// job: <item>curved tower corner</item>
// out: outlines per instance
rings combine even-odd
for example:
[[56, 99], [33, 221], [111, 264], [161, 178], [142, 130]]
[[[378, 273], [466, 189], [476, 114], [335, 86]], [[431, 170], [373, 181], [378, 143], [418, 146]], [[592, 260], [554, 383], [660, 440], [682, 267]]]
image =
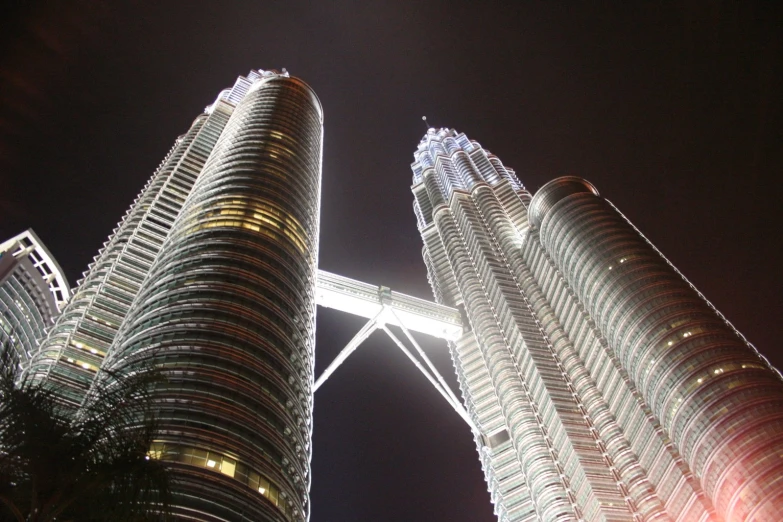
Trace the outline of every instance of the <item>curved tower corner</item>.
[[301, 522], [308, 519], [312, 417], [313, 356], [315, 332], [315, 284], [317, 267], [323, 119], [320, 103], [307, 84], [286, 74], [257, 73], [243, 93], [220, 95], [236, 106], [220, 134], [133, 301], [103, 366], [119, 372], [150, 365], [161, 369], [167, 379], [152, 391], [162, 433], [149, 454], [169, 462], [173, 472], [175, 513], [184, 520]]
[[607, 344], [697, 478], [719, 514], [727, 521], [761, 521], [777, 519], [783, 511], [783, 379], [665, 258], [611, 204], [599, 196], [591, 184], [577, 178], [558, 178], [542, 186], [530, 205], [544, 247], [593, 320]]

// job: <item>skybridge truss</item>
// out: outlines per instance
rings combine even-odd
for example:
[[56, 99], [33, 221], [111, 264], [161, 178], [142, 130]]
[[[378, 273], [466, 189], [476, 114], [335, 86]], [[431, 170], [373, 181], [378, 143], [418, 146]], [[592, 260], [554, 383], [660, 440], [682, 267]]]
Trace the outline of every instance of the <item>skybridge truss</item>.
[[[315, 382], [313, 392], [319, 389], [341, 364], [376, 330], [381, 330], [389, 336], [397, 347], [403, 352], [474, 432], [478, 430], [459, 400], [437, 370], [413, 336], [412, 332], [422, 333], [448, 341], [454, 341], [463, 334], [462, 321], [459, 310], [396, 292], [385, 286], [376, 286], [319, 270], [316, 289], [316, 301], [318, 305], [366, 318], [369, 320], [347, 344]], [[413, 351], [388, 326], [396, 326], [400, 328]]]

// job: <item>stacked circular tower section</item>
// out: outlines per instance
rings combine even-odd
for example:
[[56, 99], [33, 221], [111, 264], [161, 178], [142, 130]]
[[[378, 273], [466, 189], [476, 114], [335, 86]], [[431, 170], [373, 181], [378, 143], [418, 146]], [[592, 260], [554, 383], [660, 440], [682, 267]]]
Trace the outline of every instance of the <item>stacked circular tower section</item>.
[[189, 196], [124, 323], [106, 367], [123, 372], [154, 365], [166, 376], [152, 391], [162, 433], [149, 455], [169, 462], [174, 472], [175, 514], [187, 520], [301, 521], [307, 519], [311, 430], [314, 334], [322, 137], [322, 111], [316, 96], [306, 84], [294, 78], [275, 76], [256, 81], [234, 111]]
[[762, 521], [778, 519], [783, 507], [783, 381], [757, 354], [613, 207], [587, 181], [565, 176], [543, 185], [531, 202], [531, 223], [539, 229], [542, 244], [589, 313], [617, 359], [701, 483], [716, 509], [728, 521]]

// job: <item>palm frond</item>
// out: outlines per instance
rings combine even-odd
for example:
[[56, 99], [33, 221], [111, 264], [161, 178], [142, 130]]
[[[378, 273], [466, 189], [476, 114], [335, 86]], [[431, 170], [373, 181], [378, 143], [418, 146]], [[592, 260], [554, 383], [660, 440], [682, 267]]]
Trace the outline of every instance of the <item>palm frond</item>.
[[4, 346], [0, 351], [0, 520], [18, 520], [21, 513], [27, 522], [114, 520], [119, 521], [164, 520], [169, 516], [170, 493], [167, 469], [162, 462], [149, 458], [147, 454], [158, 432], [158, 425], [151, 405], [150, 390], [161, 378], [159, 372], [146, 368], [138, 368], [131, 373], [101, 372], [81, 408], [71, 415], [64, 415], [55, 389], [42, 383], [21, 380], [18, 366], [8, 348]]

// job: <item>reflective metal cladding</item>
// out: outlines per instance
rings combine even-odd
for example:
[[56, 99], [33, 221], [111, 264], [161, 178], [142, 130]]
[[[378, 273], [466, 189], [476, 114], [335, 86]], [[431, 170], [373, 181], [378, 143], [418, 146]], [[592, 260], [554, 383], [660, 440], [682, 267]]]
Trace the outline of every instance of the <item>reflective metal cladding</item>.
[[451, 129], [429, 129], [414, 154], [413, 173], [414, 209], [424, 243], [424, 257], [436, 300], [450, 306], [463, 307], [471, 329], [450, 346], [466, 405], [480, 432], [475, 439], [499, 520], [595, 520], [775, 521], [783, 511], [783, 387], [781, 376], [643, 236], [589, 182], [575, 177], [558, 178], [544, 185], [532, 198], [512, 171], [474, 141]]
[[166, 378], [152, 390], [162, 432], [148, 456], [169, 462], [174, 474], [174, 509], [179, 520], [296, 522], [308, 519], [312, 417], [312, 399], [323, 118], [320, 103], [308, 85], [284, 72], [258, 70], [240, 78], [198, 117], [185, 135], [181, 136], [96, 258], [30, 367], [32, 377], [46, 379], [61, 391], [64, 403], [78, 409], [99, 370], [129, 371], [150, 365], [161, 369]]
[[256, 81], [234, 110], [173, 225], [118, 334], [108, 367], [120, 369], [143, 362], [163, 368], [168, 381], [154, 391], [164, 435], [153, 450], [174, 463], [180, 514], [204, 520], [304, 520], [307, 512], [312, 408], [311, 392], [315, 325], [315, 285], [317, 265], [322, 129], [321, 109], [310, 88], [297, 79], [275, 76]]

